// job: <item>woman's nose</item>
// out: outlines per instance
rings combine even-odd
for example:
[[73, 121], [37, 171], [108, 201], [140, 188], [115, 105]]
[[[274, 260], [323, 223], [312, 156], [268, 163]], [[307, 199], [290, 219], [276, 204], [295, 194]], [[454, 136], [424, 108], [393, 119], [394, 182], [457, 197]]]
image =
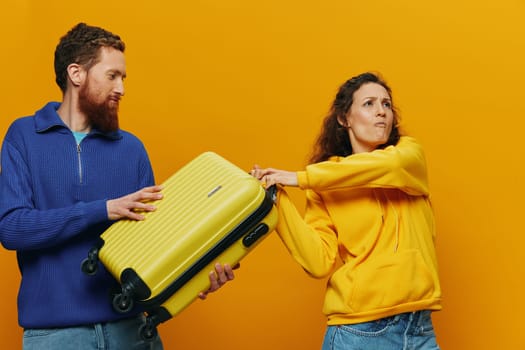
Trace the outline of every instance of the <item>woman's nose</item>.
[[379, 104], [377, 110], [377, 116], [381, 116], [382, 117], [386, 116], [386, 114], [384, 106], [381, 104]]

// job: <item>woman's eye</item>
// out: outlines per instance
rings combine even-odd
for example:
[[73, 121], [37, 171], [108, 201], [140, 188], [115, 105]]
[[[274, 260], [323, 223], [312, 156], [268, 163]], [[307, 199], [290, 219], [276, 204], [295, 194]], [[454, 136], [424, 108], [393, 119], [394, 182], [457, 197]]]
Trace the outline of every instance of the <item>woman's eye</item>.
[[392, 104], [390, 100], [386, 99], [384, 100], [382, 100], [382, 104], [383, 108], [387, 108], [390, 109], [392, 108]]
[[371, 106], [373, 104], [372, 101], [365, 101], [364, 104], [364, 106]]

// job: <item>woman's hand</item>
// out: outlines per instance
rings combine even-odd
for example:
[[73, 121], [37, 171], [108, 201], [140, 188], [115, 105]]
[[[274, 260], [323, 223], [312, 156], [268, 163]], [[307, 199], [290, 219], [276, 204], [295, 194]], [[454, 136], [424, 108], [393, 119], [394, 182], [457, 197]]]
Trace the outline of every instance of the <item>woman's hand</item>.
[[278, 184], [286, 186], [291, 186], [298, 187], [298, 182], [297, 173], [295, 172], [288, 171], [271, 168], [261, 168], [257, 165], [254, 165], [253, 169], [249, 173], [266, 185], [264, 187], [268, 188], [273, 185]]

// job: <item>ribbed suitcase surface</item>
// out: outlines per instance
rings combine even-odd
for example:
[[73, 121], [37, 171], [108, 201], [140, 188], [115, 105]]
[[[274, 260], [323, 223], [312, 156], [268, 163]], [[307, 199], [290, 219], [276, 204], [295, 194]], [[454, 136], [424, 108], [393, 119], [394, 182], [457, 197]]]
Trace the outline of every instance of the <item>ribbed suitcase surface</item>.
[[124, 220], [114, 223], [101, 237], [104, 243], [99, 253], [99, 258], [109, 271], [124, 284], [130, 270], [147, 286], [148, 292], [140, 291], [134, 297], [149, 308], [161, 305], [173, 315], [179, 312], [193, 301], [201, 291], [209, 287], [208, 274], [213, 268], [214, 262], [235, 264], [254, 247], [263, 236], [274, 229], [277, 219], [277, 213], [265, 190], [258, 181], [244, 171], [215, 153], [207, 151], [189, 162], [163, 183], [164, 198], [154, 203], [157, 207], [156, 211], [145, 214], [145, 221]]

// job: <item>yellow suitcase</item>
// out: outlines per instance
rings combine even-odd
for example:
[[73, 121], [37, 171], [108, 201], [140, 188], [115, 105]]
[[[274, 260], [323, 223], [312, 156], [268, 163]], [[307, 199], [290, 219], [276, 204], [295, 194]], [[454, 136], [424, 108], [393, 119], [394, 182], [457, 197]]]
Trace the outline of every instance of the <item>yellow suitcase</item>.
[[155, 212], [145, 213], [145, 221], [122, 220], [115, 223], [102, 234], [100, 246], [92, 248], [82, 266], [82, 270], [89, 274], [95, 274], [99, 260], [120, 283], [121, 289], [113, 295], [113, 308], [122, 313], [129, 312], [135, 304], [139, 304], [146, 313], [146, 323], [141, 331], [144, 340], [155, 336], [157, 325], [171, 318], [188, 306], [198, 297], [199, 292], [207, 290], [210, 285], [208, 273], [213, 270], [215, 262], [236, 264], [276, 227], [277, 213], [273, 203], [274, 192], [265, 190], [259, 181], [235, 165], [213, 152], [205, 152], [185, 165], [163, 183], [164, 198], [154, 203], [157, 208]]

